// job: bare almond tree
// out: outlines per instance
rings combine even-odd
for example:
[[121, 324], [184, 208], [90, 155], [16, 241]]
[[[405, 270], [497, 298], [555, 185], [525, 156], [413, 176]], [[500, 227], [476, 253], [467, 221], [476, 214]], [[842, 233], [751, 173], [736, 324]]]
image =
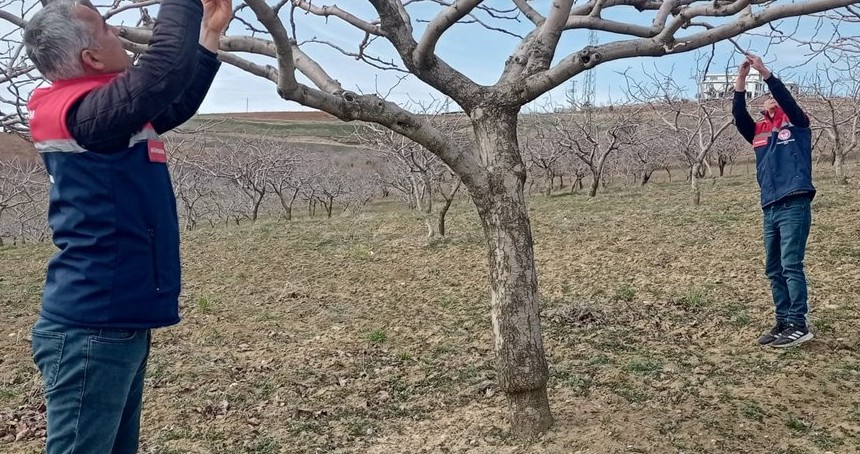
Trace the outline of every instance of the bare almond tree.
[[753, 156], [750, 149], [749, 144], [744, 141], [742, 136], [738, 134], [722, 134], [714, 144], [712, 152], [716, 160], [720, 177], [725, 176], [726, 169], [728, 166], [731, 175], [733, 166], [738, 157], [745, 153], [749, 153], [747, 157]]
[[557, 118], [553, 126], [559, 145], [584, 164], [590, 172], [592, 180], [588, 195], [594, 198], [600, 186], [609, 157], [621, 148], [631, 146], [638, 141], [637, 135], [640, 108], [624, 106], [610, 110], [589, 106]]
[[628, 77], [628, 92], [636, 99], [646, 102], [651, 107], [651, 115], [665, 127], [667, 145], [678, 152], [685, 161], [689, 170], [688, 174], [691, 184], [691, 204], [698, 206], [701, 202], [700, 180], [705, 176], [709, 166], [709, 156], [720, 137], [732, 124], [730, 98], [705, 99], [697, 98], [691, 100], [684, 97], [682, 90], [671, 73], [661, 73], [649, 75], [645, 81], [635, 81]]
[[[445, 217], [461, 184], [456, 184], [452, 187], [442, 184], [443, 181], [459, 180], [440, 158], [415, 141], [378, 124], [367, 123], [356, 126], [353, 136], [362, 147], [377, 153], [383, 158], [377, 173], [378, 180], [404, 197], [409, 207], [419, 213], [427, 231], [427, 237], [445, 236]], [[427, 113], [429, 109], [421, 109], [433, 125], [464, 147], [472, 146], [462, 132], [468, 125], [464, 116], [457, 114], [447, 114], [442, 111]], [[445, 202], [434, 216], [434, 206], [437, 196], [442, 196]]]
[[284, 166], [277, 155], [282, 145], [273, 139], [264, 136], [259, 138], [220, 139], [217, 147], [220, 151], [215, 162], [211, 162], [213, 175], [227, 181], [237, 188], [244, 194], [249, 205], [247, 213], [250, 220], [255, 223], [259, 217], [262, 204], [272, 187], [273, 175], [276, 169]]
[[[372, 9], [353, 9], [353, 13], [327, 2], [304, 0], [246, 0], [236, 11], [249, 7], [257, 22], [246, 35], [222, 38], [220, 60], [277, 84], [276, 92], [283, 99], [328, 112], [345, 121], [360, 120], [377, 123], [406, 136], [438, 155], [462, 180], [478, 210], [487, 240], [492, 321], [500, 389], [506, 393], [513, 436], [530, 437], [545, 431], [552, 423], [546, 387], [548, 370], [542, 342], [538, 290], [531, 229], [524, 196], [525, 168], [519, 149], [517, 122], [521, 108], [574, 76], [604, 62], [640, 56], [656, 57], [690, 51], [784, 18], [797, 17], [855, 4], [855, 0], [805, 0], [788, 3], [765, 0], [604, 1], [598, 0], [575, 4], [574, 0], [554, 0], [538, 5], [527, 0], [512, 0], [513, 6], [507, 7], [481, 0], [428, 1], [398, 0], [367, 0]], [[454, 101], [470, 120], [477, 147], [464, 150], [424, 118], [378, 96], [348, 91], [308, 52], [322, 40], [300, 41], [298, 36], [315, 17], [336, 21], [361, 33], [354, 49], [331, 46], [379, 71], [387, 70], [407, 72]], [[444, 60], [438, 51], [440, 39], [454, 27], [465, 23], [485, 25], [486, 30], [517, 41], [511, 55], [501, 57], [505, 64], [497, 81], [491, 85], [479, 84]], [[557, 55], [562, 35], [584, 29], [606, 32], [610, 39], [566, 55]], [[139, 51], [152, 35], [145, 22], [141, 28], [124, 28], [121, 36], [130, 41], [129, 48]], [[532, 26], [518, 34], [495, 22], [523, 19]], [[246, 52], [275, 60], [272, 66], [239, 55]], [[1, 14], [0, 18], [21, 25], [23, 15]], [[431, 5], [439, 9], [425, 24], [421, 24]], [[379, 54], [393, 48], [397, 58]], [[708, 18], [719, 18], [718, 24], [707, 24]]]
[[211, 151], [207, 149], [207, 141], [202, 135], [196, 134], [185, 135], [174, 134], [167, 136], [167, 147], [170, 158], [171, 175], [174, 191], [178, 204], [178, 208], [184, 231], [194, 230], [202, 220], [212, 215], [211, 203], [206, 203], [216, 196], [216, 187], [219, 183], [216, 179], [211, 162], [215, 160]]
[[[45, 216], [44, 205], [46, 189], [46, 176], [43, 167], [36, 162], [13, 159], [8, 161], [0, 160], [0, 247], [4, 244], [3, 236], [23, 241], [27, 232], [32, 228], [31, 223], [36, 222], [46, 226]], [[34, 231], [44, 230], [43, 228]]]
[[272, 190], [276, 195], [284, 212], [283, 215], [285, 220], [289, 221], [293, 220], [293, 208], [302, 188], [308, 185], [311, 180], [311, 176], [306, 170], [310, 159], [308, 153], [292, 144], [282, 144], [277, 150], [273, 150], [270, 157], [273, 166], [268, 175], [268, 182]]
[[20, 30], [26, 22], [23, 18], [39, 6], [39, 2], [32, 2], [9, 0], [0, 0], [0, 17], [13, 25], [13, 29], [5, 28], [0, 28], [0, 88], [0, 133], [8, 132], [17, 134], [29, 140], [29, 129], [25, 97], [31, 90], [43, 82], [39, 76], [34, 70], [34, 66], [28, 60], [24, 48]]
[[564, 172], [565, 157], [569, 154], [570, 150], [560, 144], [560, 138], [556, 130], [555, 125], [558, 119], [554, 113], [549, 115], [533, 115], [522, 133], [522, 152], [525, 158], [526, 167], [534, 177], [543, 177], [545, 194], [548, 198], [552, 193], [557, 178], [563, 178]]
[[618, 158], [620, 164], [633, 178], [637, 185], [644, 186], [649, 182], [655, 171], [662, 170], [669, 171], [670, 167], [675, 164], [673, 144], [665, 138], [665, 129], [659, 123], [655, 125], [650, 122], [644, 122], [637, 128], [637, 140], [619, 149]]
[[312, 188], [313, 198], [322, 205], [326, 212], [328, 218], [332, 217], [335, 202], [352, 192], [352, 182], [345, 169], [327, 161], [317, 160], [320, 164], [314, 178], [311, 183]]
[[[811, 90], [811, 95], [804, 100], [807, 113], [814, 120], [813, 128], [821, 131], [823, 140], [816, 145], [830, 152], [838, 184], [848, 184], [848, 175], [846, 169], [846, 161], [860, 146], [858, 142], [860, 138], [860, 82], [856, 75], [856, 67], [839, 69], [836, 65], [818, 69], [810, 83], [805, 84], [807, 89]], [[859, 59], [854, 57], [853, 62], [857, 63]]]

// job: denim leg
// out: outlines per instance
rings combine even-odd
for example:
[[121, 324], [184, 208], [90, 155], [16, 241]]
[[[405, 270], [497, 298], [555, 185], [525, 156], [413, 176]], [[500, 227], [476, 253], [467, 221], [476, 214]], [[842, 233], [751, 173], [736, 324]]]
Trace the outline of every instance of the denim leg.
[[122, 414], [116, 439], [111, 454], [136, 454], [139, 442], [140, 417], [141, 413], [144, 382], [146, 367], [151, 339], [151, 334], [147, 333], [147, 343], [146, 354], [142, 361], [134, 378]]
[[72, 327], [40, 318], [32, 330], [32, 344], [34, 360], [42, 373], [44, 381], [47, 412], [47, 454], [108, 453], [112, 452], [120, 425], [121, 418], [136, 376], [145, 360], [149, 341], [148, 330], [103, 330]]
[[765, 268], [765, 272], [771, 283], [772, 295], [775, 308], [775, 316], [777, 323], [783, 324], [787, 323], [791, 304], [788, 287], [786, 281], [783, 276], [781, 260], [781, 237], [780, 232], [775, 221], [774, 211], [772, 207], [766, 207], [763, 214], [764, 222], [763, 235], [766, 255]]
[[810, 201], [807, 197], [790, 200], [780, 207], [779, 222], [782, 274], [786, 282], [790, 298], [790, 307], [788, 313], [788, 323], [805, 326], [808, 309], [808, 296], [807, 283], [804, 271], [805, 250], [811, 224], [811, 212]]

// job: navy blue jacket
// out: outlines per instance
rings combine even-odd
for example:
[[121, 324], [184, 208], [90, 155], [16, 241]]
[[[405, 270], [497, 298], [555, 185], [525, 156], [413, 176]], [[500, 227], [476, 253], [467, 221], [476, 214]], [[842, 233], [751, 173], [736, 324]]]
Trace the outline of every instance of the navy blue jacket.
[[816, 191], [812, 183], [812, 137], [809, 118], [802, 110], [792, 96], [790, 92], [779, 79], [772, 75], [765, 81], [779, 106], [773, 116], [764, 113], [764, 118], [755, 123], [746, 108], [745, 92], [735, 92], [732, 111], [737, 129], [748, 142], [753, 145], [756, 157], [757, 178], [761, 191], [761, 204], [763, 208], [791, 196], [802, 194], [814, 197]]
[[200, 105], [220, 65], [214, 54], [200, 47], [198, 41], [203, 10], [201, 0], [163, 0], [149, 48], [136, 65], [121, 73], [58, 81], [47, 88], [35, 91], [28, 105], [31, 116], [31, 133], [51, 179], [48, 220], [58, 252], [49, 262], [41, 315], [48, 319], [73, 326], [123, 328], [152, 328], [179, 323], [178, 302], [181, 284], [178, 223], [175, 200], [166, 162], [152, 157], [152, 139], [190, 119]]

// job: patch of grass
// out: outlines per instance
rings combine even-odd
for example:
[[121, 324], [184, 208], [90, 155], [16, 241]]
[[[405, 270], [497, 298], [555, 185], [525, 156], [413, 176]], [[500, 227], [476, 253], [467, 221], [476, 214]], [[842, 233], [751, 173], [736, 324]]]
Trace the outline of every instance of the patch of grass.
[[203, 313], [208, 313], [212, 312], [213, 304], [212, 300], [205, 296], [201, 296], [197, 298], [196, 305], [197, 310]]
[[828, 317], [823, 316], [819, 316], [811, 325], [811, 329], [813, 329], [816, 334], [825, 334], [834, 333], [835, 329], [833, 325], [833, 321]]
[[575, 395], [582, 397], [586, 397], [590, 395], [593, 384], [593, 377], [586, 375], [579, 374], [563, 369], [552, 368], [550, 372], [552, 377], [560, 386], [573, 389]]
[[449, 295], [440, 295], [437, 299], [438, 303], [441, 307], [445, 309], [449, 309], [455, 306], [456, 302], [455, 298]]
[[585, 365], [592, 366], [601, 366], [606, 365], [612, 363], [609, 357], [600, 353], [599, 355], [594, 356], [587, 361]]
[[855, 404], [849, 414], [850, 419], [856, 422], [860, 423], [860, 404]]
[[281, 446], [276, 440], [266, 433], [262, 433], [248, 446], [248, 452], [256, 454], [277, 454], [281, 452]]
[[289, 431], [294, 435], [299, 435], [303, 433], [320, 433], [320, 424], [315, 420], [296, 419], [292, 418], [288, 420], [287, 426]]
[[561, 292], [564, 296], [569, 297], [572, 295], [572, 287], [570, 283], [568, 282], [564, 282], [561, 286]]
[[688, 292], [681, 297], [679, 301], [684, 305], [690, 308], [698, 309], [703, 307], [707, 305], [707, 292], [700, 288], [693, 288], [688, 290]]
[[375, 435], [376, 427], [373, 421], [360, 417], [354, 417], [349, 421], [348, 430], [350, 435], [356, 437], [362, 437]]
[[257, 401], [262, 400], [266, 400], [272, 397], [277, 389], [278, 388], [277, 384], [269, 380], [253, 388], [255, 394], [257, 398]]
[[785, 421], [785, 426], [794, 431], [803, 434], [809, 432], [811, 428], [810, 424], [798, 418], [793, 416], [789, 416]]
[[589, 376], [577, 374], [571, 374], [560, 381], [565, 386], [574, 389], [574, 394], [580, 397], [588, 397], [591, 393], [591, 389], [593, 385], [593, 378]]
[[338, 241], [334, 239], [330, 238], [324, 238], [317, 241], [313, 244], [313, 249], [318, 251], [329, 247], [338, 245]]
[[385, 329], [381, 328], [377, 328], [370, 332], [367, 337], [370, 342], [376, 344], [380, 344], [384, 343], [387, 339], [387, 333]]
[[640, 403], [648, 401], [650, 397], [646, 392], [639, 390], [627, 387], [623, 385], [618, 385], [613, 387], [612, 386], [612, 391], [632, 403]]
[[748, 326], [751, 322], [749, 315], [745, 312], [734, 313], [729, 321], [730, 325], [737, 328], [742, 328]]
[[636, 292], [632, 287], [627, 284], [623, 284], [615, 290], [615, 298], [620, 301], [631, 302], [634, 300]]
[[813, 443], [820, 448], [827, 450], [831, 450], [835, 448], [844, 444], [844, 440], [840, 438], [831, 435], [825, 432], [817, 432], [812, 435], [812, 439]]
[[268, 322], [284, 320], [282, 315], [272, 312], [264, 311], [255, 317], [255, 321], [262, 322]]
[[652, 358], [642, 357], [635, 358], [628, 362], [625, 369], [629, 371], [644, 374], [653, 374], [661, 370], [663, 366], [661, 362]]
[[357, 244], [352, 247], [352, 255], [356, 258], [366, 261], [372, 261], [376, 260], [376, 254], [370, 246], [362, 244]]
[[762, 422], [767, 414], [757, 403], [752, 402], [748, 402], [740, 409], [743, 416], [747, 418], [758, 422]]
[[413, 360], [413, 358], [412, 354], [408, 352], [402, 351], [403, 352], [398, 352], [396, 355], [397, 360], [404, 363], [409, 362]]
[[0, 400], [11, 400], [18, 397], [20, 394], [17, 390], [11, 389], [0, 389]]

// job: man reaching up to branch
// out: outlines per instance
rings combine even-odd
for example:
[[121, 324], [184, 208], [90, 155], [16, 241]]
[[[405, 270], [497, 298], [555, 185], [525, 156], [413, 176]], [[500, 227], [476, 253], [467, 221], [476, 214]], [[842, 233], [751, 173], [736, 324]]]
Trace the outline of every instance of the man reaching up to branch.
[[97, 453], [130, 454], [137, 452], [144, 376], [150, 345], [150, 329], [179, 323], [180, 267], [178, 221], [164, 146], [157, 136], [189, 120], [201, 104], [220, 65], [216, 57], [220, 37], [232, 16], [230, 0], [162, 0], [149, 48], [133, 66], [118, 37], [119, 31], [108, 24], [85, 0], [57, 0], [38, 12], [24, 29], [24, 43], [31, 61], [52, 86], [34, 91], [28, 104], [32, 137], [44, 161], [51, 182], [48, 218], [58, 252], [49, 262], [41, 311], [31, 335], [34, 360], [42, 374], [47, 405], [47, 453]]
[[[807, 323], [808, 302], [806, 278], [804, 272], [804, 256], [811, 223], [811, 202], [816, 192], [812, 182], [812, 153], [810, 121], [782, 82], [770, 72], [758, 56], [747, 54], [746, 60], [741, 64], [735, 86], [733, 114], [738, 131], [753, 146], [756, 157], [757, 178], [760, 188], [764, 222], [764, 238], [766, 257], [766, 273], [771, 282], [776, 320], [774, 327], [758, 339], [759, 344], [787, 348], [813, 339]], [[746, 79], [752, 66], [759, 72], [770, 89], [770, 93], [764, 101], [761, 121], [754, 122], [746, 108]]]

